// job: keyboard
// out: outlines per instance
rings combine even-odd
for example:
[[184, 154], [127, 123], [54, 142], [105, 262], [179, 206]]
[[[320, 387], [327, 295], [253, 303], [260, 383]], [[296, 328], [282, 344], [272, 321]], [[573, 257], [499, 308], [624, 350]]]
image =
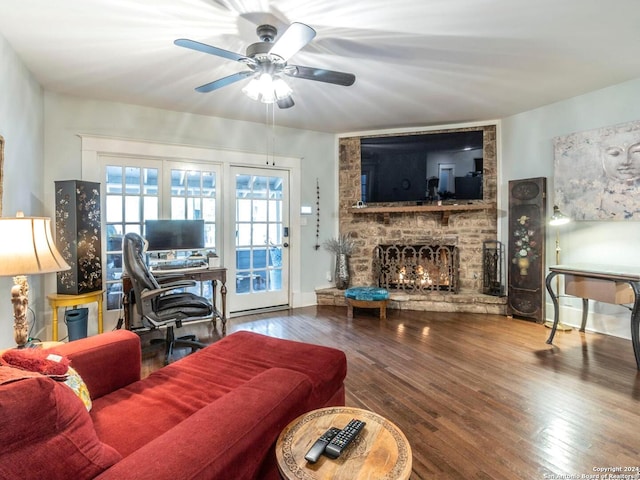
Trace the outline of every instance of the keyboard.
[[162, 274], [181, 273], [185, 273], [204, 270], [208, 270], [208, 265], [201, 265], [197, 266], [174, 266], [161, 268], [155, 267], [152, 270], [153, 273]]
[[153, 271], [183, 271], [197, 269], [204, 269], [208, 268], [208, 263], [201, 261], [185, 261], [166, 262], [151, 266]]

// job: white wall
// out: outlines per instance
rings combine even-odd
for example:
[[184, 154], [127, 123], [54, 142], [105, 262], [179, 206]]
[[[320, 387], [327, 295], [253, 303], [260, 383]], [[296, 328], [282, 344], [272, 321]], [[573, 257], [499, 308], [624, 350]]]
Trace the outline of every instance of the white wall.
[[[502, 120], [502, 149], [499, 187], [501, 211], [501, 241], [507, 244], [507, 220], [504, 212], [508, 205], [508, 180], [536, 177], [547, 177], [548, 207], [550, 213], [554, 204], [553, 161], [553, 138], [574, 132], [592, 129], [640, 119], [640, 79], [631, 81], [516, 115]], [[560, 230], [561, 263], [584, 262], [625, 265], [640, 265], [640, 250], [637, 245], [640, 234], [640, 222], [571, 222]], [[630, 339], [630, 313], [626, 308], [591, 301], [591, 313], [586, 328]], [[573, 299], [563, 299], [561, 303], [561, 318], [564, 323], [579, 325], [581, 304]], [[555, 229], [547, 228], [547, 265], [555, 265]], [[553, 309], [548, 298], [546, 318], [553, 319]]]
[[[48, 202], [46, 214], [53, 216], [54, 180], [82, 179], [81, 162], [81, 143], [78, 133], [182, 145], [199, 146], [265, 154], [266, 163], [267, 134], [266, 125], [176, 112], [132, 105], [90, 100], [47, 92], [45, 96], [45, 148], [44, 195]], [[335, 138], [331, 134], [276, 127], [275, 140], [275, 155], [301, 157], [301, 204], [313, 206], [314, 215], [307, 218], [309, 224], [301, 226], [301, 266], [300, 293], [294, 300], [296, 306], [315, 303], [315, 288], [328, 285], [325, 275], [332, 261], [330, 255], [322, 249], [315, 251], [316, 177], [319, 181], [321, 192], [321, 241], [333, 235], [337, 219], [335, 200], [336, 196], [336, 169]], [[53, 281], [48, 286], [51, 291], [56, 290]]]
[[[42, 175], [43, 163], [43, 92], [6, 40], [0, 34], [0, 84], [2, 88], [0, 99], [0, 134], [5, 138], [4, 185], [2, 215], [13, 216], [20, 209], [28, 216], [44, 216], [43, 181]], [[10, 301], [10, 289], [13, 284], [12, 278], [0, 277], [0, 348], [15, 346], [13, 334], [13, 310]], [[43, 277], [33, 275], [28, 278], [30, 286], [30, 306], [35, 313], [35, 327], [31, 332], [35, 337], [44, 325], [42, 313], [44, 302]], [[34, 317], [28, 316], [30, 325], [34, 325]]]

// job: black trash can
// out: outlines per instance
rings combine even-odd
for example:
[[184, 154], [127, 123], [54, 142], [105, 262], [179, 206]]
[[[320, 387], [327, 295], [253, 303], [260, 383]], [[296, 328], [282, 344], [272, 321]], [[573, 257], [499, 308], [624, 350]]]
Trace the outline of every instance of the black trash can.
[[87, 337], [88, 308], [79, 308], [65, 311], [65, 322], [67, 325], [69, 341], [71, 341]]

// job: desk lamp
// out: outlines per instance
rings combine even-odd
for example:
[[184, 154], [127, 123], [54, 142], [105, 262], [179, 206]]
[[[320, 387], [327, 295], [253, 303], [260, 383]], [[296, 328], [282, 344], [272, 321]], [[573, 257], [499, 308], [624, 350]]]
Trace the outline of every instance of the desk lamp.
[[14, 311], [14, 339], [19, 348], [24, 347], [29, 339], [29, 332], [27, 319], [29, 288], [26, 275], [58, 272], [70, 268], [56, 248], [51, 232], [50, 223], [50, 218], [34, 217], [25, 217], [22, 212], [18, 212], [16, 217], [0, 217], [0, 276], [13, 276], [14, 284], [11, 290], [11, 300]]
[[[548, 222], [550, 226], [556, 227], [555, 252], [555, 265], [560, 265], [560, 246], [559, 227], [570, 222], [571, 218], [560, 211], [558, 205], [553, 205], [553, 213]], [[558, 330], [568, 331], [572, 330], [572, 327], [559, 322], [557, 326]], [[560, 276], [556, 276], [556, 295], [559, 296], [560, 290]], [[544, 323], [546, 327], [551, 328], [554, 322], [548, 321]]]

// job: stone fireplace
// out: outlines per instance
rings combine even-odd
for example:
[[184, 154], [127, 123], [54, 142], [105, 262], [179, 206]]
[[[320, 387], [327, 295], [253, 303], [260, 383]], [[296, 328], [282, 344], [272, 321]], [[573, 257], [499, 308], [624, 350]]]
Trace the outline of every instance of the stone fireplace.
[[[482, 293], [483, 266], [483, 242], [497, 240], [497, 180], [496, 125], [489, 125], [455, 130], [483, 130], [483, 180], [484, 200], [461, 204], [380, 204], [370, 205], [365, 208], [355, 208], [361, 198], [360, 137], [341, 138], [339, 144], [339, 225], [341, 234], [349, 234], [355, 241], [356, 247], [351, 259], [352, 285], [378, 285], [381, 265], [375, 259], [385, 255], [381, 250], [381, 246], [425, 246], [430, 248], [417, 256], [431, 257], [438, 246], [447, 246], [456, 253], [446, 268], [457, 270], [457, 275], [450, 287], [440, 279], [439, 273], [427, 280], [424, 273], [433, 266], [426, 263], [419, 268], [413, 264], [394, 268], [405, 268], [402, 280], [394, 280], [385, 272], [384, 282], [400, 284], [395, 290], [391, 290], [391, 308], [432, 309], [443, 311], [488, 311], [475, 308], [485, 300], [489, 303], [499, 305], [487, 312], [506, 313], [504, 298], [487, 296]], [[467, 310], [459, 306], [467, 299], [473, 306]], [[445, 306], [432, 304], [437, 298], [444, 299]], [[322, 300], [318, 293], [318, 304], [332, 303], [329, 299]], [[401, 296], [408, 302], [393, 301]], [[339, 304], [339, 291], [333, 304]], [[420, 303], [425, 303], [428, 308], [419, 308]], [[402, 256], [401, 249], [395, 254]], [[424, 132], [407, 132], [411, 134]]]

